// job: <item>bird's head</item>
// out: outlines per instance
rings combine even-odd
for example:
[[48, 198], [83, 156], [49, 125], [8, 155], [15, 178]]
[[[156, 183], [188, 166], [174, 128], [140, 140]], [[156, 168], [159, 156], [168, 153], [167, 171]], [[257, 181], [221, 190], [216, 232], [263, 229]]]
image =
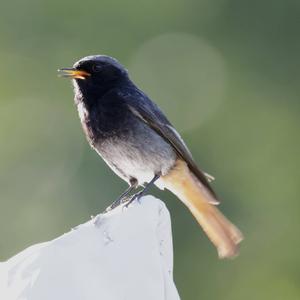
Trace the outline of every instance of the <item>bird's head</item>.
[[93, 91], [93, 93], [97, 92], [102, 92], [107, 90], [115, 85], [123, 79], [128, 77], [127, 70], [115, 59], [111, 57], [103, 55], [94, 55], [92, 56], [88, 56], [81, 59], [74, 64], [72, 68], [63, 68], [58, 70], [61, 77], [70, 78], [74, 80], [74, 84], [78, 86], [82, 92], [87, 93]]

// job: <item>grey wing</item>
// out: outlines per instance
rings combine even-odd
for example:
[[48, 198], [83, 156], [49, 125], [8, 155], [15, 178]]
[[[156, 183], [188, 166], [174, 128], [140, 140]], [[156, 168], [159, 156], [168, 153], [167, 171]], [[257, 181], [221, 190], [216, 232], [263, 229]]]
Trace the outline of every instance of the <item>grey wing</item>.
[[127, 95], [126, 100], [128, 107], [134, 115], [135, 115], [139, 118], [146, 123], [152, 128], [161, 136], [171, 144], [177, 153], [187, 164], [189, 168], [199, 181], [210, 193], [212, 197], [210, 202], [217, 204], [219, 203], [216, 195], [209, 183], [214, 178], [210, 175], [205, 173], [199, 169], [194, 160], [191, 153], [182, 139], [179, 134], [167, 119], [155, 103], [153, 103], [146, 95], [142, 94], [140, 95], [143, 101], [139, 101], [139, 97], [134, 97]]

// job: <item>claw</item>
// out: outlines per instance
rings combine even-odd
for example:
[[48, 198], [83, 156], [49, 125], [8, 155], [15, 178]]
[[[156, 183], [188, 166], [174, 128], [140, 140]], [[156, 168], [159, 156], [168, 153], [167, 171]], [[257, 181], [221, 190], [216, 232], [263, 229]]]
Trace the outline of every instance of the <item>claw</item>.
[[126, 202], [125, 207], [128, 208], [128, 206], [136, 200], [139, 201], [139, 200], [142, 195], [142, 191], [140, 192], [139, 192], [135, 194], [130, 198], [132, 199], [130, 199]]

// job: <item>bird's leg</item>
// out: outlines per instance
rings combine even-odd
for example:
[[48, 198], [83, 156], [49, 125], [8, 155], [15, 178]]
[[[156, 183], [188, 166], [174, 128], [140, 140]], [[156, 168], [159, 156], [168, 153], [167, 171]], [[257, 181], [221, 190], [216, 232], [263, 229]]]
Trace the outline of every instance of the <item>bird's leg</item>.
[[137, 183], [138, 183], [136, 179], [130, 179], [130, 186], [114, 201], [110, 206], [106, 208], [105, 212], [109, 211], [115, 208], [120, 205], [123, 201], [133, 190], [137, 188]]
[[149, 189], [155, 182], [157, 180], [160, 178], [161, 174], [156, 174], [150, 182], [146, 184], [144, 188], [139, 192], [133, 195], [131, 199], [127, 202], [125, 206], [127, 207], [135, 200], [139, 200], [142, 196], [146, 195], [145, 194]]

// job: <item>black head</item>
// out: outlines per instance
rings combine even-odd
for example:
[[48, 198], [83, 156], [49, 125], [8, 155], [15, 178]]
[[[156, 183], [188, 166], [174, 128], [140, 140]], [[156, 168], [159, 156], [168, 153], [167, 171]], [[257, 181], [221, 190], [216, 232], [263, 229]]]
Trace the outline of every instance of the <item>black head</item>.
[[126, 69], [115, 59], [111, 57], [103, 55], [95, 55], [91, 56], [88, 56], [81, 59], [74, 64], [72, 68], [64, 68], [59, 70], [61, 76], [69, 78], [74, 79], [74, 83], [80, 90], [84, 94], [97, 94], [102, 93], [108, 90], [116, 85], [123, 80], [128, 78], [128, 74]]

